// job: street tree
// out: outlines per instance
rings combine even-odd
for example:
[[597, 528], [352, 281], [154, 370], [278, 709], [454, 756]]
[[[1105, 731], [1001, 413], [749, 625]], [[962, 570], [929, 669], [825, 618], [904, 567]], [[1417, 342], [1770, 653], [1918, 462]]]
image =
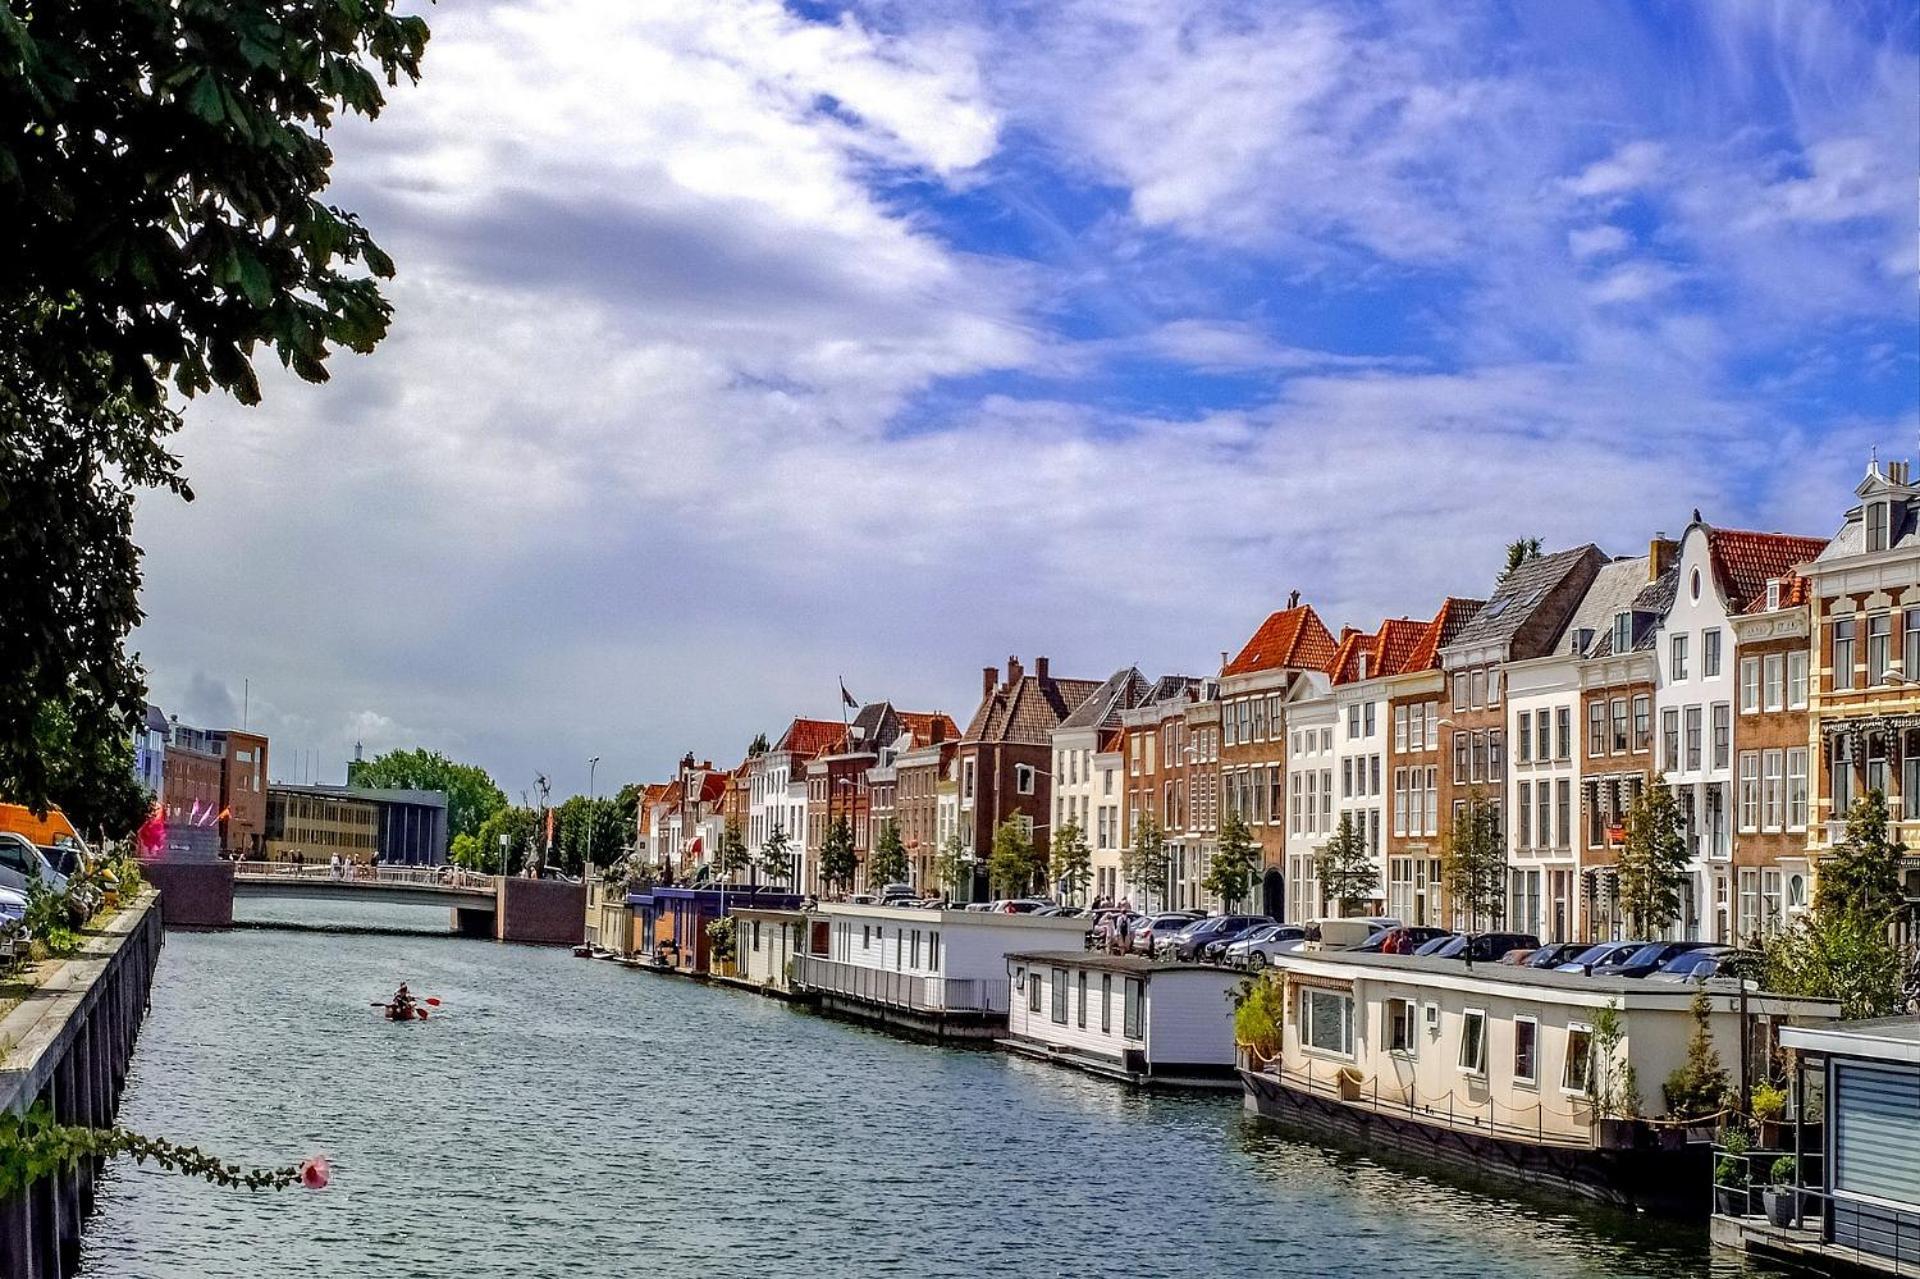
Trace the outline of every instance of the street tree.
[[1333, 903], [1342, 916], [1355, 915], [1374, 894], [1379, 880], [1378, 870], [1368, 852], [1363, 832], [1350, 812], [1342, 812], [1332, 835], [1315, 856], [1315, 869], [1322, 898]]
[[957, 831], [949, 835], [936, 857], [934, 868], [935, 878], [951, 899], [963, 896], [972, 885], [973, 863], [962, 836]]
[[[532, 808], [521, 806], [501, 807], [487, 818], [473, 837], [472, 855], [477, 861], [471, 868], [489, 873], [517, 874], [532, 856], [539, 819]], [[504, 851], [500, 842], [503, 835], [506, 840]]]
[[881, 886], [905, 881], [910, 871], [908, 856], [896, 822], [890, 818], [882, 826], [875, 838], [875, 845], [868, 857], [867, 878], [869, 888], [877, 890]]
[[1222, 822], [1219, 834], [1218, 847], [1202, 885], [1209, 893], [1219, 898], [1229, 911], [1237, 910], [1251, 893], [1251, 881], [1259, 866], [1260, 852], [1247, 824], [1237, 811], [1231, 811]]
[[1677, 800], [1662, 776], [1633, 799], [1625, 815], [1625, 839], [1617, 865], [1619, 903], [1633, 936], [1655, 938], [1665, 933], [1680, 917], [1690, 858]]
[[754, 865], [738, 817], [728, 819], [723, 829], [717, 850], [716, 867], [721, 876], [730, 878], [734, 875], [748, 871]]
[[[251, 406], [262, 397], [253, 361], [265, 351], [305, 381], [323, 382], [332, 350], [370, 351], [387, 331], [390, 309], [379, 287], [395, 267], [353, 215], [324, 202], [340, 115], [378, 116], [386, 86], [417, 78], [428, 32], [421, 18], [397, 14], [395, 0], [178, 3], [173, 0], [38, 0], [0, 12], [0, 304], [0, 740], [0, 793], [38, 809], [53, 801], [60, 761], [41, 740], [43, 707], [60, 707], [78, 747], [65, 766], [87, 770], [115, 767], [100, 744], [132, 738], [145, 714], [145, 676], [123, 642], [139, 618], [140, 553], [131, 536], [136, 496], [151, 489], [191, 500], [187, 479], [168, 445], [188, 399], [218, 389]], [[117, 823], [122, 795], [104, 807]]]
[[1141, 893], [1143, 900], [1135, 905], [1144, 910], [1152, 899], [1165, 897], [1168, 887], [1168, 870], [1163, 829], [1151, 814], [1142, 813], [1136, 820], [1132, 840], [1123, 856], [1123, 874], [1131, 885]]
[[1084, 832], [1076, 821], [1068, 820], [1054, 835], [1050, 845], [1050, 877], [1054, 883], [1060, 885], [1071, 898], [1078, 899], [1084, 896], [1092, 880], [1091, 851]]
[[587, 866], [604, 870], [619, 861], [634, 841], [635, 831], [629, 810], [623, 810], [616, 797], [589, 798], [575, 795], [562, 802], [555, 810], [555, 851], [559, 866], [568, 875], [581, 875]]
[[852, 829], [846, 817], [842, 815], [835, 818], [823, 836], [820, 854], [819, 873], [824, 884], [843, 892], [851, 889], [858, 866]]
[[1905, 908], [1902, 862], [1907, 850], [1890, 832], [1888, 806], [1882, 791], [1875, 789], [1856, 799], [1846, 814], [1846, 834], [1818, 864], [1814, 906], [1828, 915], [1856, 914], [1865, 919], [1889, 922]]
[[996, 827], [988, 868], [989, 882], [997, 893], [1009, 897], [1024, 896], [1032, 892], [1036, 881], [1046, 873], [1046, 861], [1017, 815], [1010, 815]]
[[1442, 883], [1456, 908], [1464, 912], [1470, 928], [1479, 929], [1497, 925], [1504, 915], [1507, 874], [1507, 857], [1496, 807], [1476, 787], [1456, 812], [1448, 836], [1442, 860]]
[[772, 883], [786, 884], [794, 877], [794, 869], [790, 837], [782, 825], [775, 825], [763, 842], [759, 855], [759, 873]]

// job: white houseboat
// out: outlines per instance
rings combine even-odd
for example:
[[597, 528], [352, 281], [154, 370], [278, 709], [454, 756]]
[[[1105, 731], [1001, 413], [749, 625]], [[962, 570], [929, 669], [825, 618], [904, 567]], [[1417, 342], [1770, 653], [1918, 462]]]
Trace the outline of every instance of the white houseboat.
[[1230, 993], [1246, 978], [1237, 972], [1207, 965], [1156, 963], [1142, 956], [1116, 956], [1078, 951], [1020, 951], [1007, 956], [1009, 1003], [1007, 1037], [999, 1042], [1011, 1051], [1144, 1087], [1238, 1086]]
[[792, 960], [805, 949], [806, 917], [802, 911], [765, 908], [746, 908], [731, 911], [735, 924], [735, 980], [774, 996], [785, 997], [791, 994]]
[[1005, 1031], [1009, 1003], [1006, 958], [1013, 951], [1082, 948], [1088, 926], [1084, 919], [829, 902], [808, 913], [805, 951], [793, 959], [793, 990], [824, 1010], [938, 1038], [996, 1038]]
[[[1512, 1175], [1546, 1188], [1688, 1215], [1705, 1215], [1709, 1208], [1708, 1143], [1688, 1141], [1684, 1125], [1666, 1123], [1661, 1084], [1686, 1061], [1697, 986], [1403, 956], [1303, 950], [1274, 959], [1280, 1025], [1267, 1043], [1242, 1045], [1247, 1109], [1265, 1116], [1472, 1172]], [[1772, 1043], [1782, 1025], [1827, 1023], [1838, 1015], [1835, 1003], [1742, 991], [1731, 981], [1711, 983], [1710, 1031], [1715, 1050], [1738, 1087], [1744, 1068], [1740, 1030], [1745, 1017], [1752, 1045]]]

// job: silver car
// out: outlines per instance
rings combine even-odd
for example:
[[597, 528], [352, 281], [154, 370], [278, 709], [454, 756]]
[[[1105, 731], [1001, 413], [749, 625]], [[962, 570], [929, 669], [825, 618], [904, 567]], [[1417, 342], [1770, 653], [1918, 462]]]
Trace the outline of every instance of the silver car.
[[56, 892], [64, 893], [68, 886], [68, 879], [55, 869], [38, 847], [24, 837], [14, 832], [0, 832], [0, 886], [25, 894], [31, 881], [36, 878]]
[[1272, 958], [1299, 948], [1305, 937], [1305, 928], [1297, 924], [1275, 924], [1256, 929], [1227, 948], [1225, 957], [1228, 966], [1258, 969], [1265, 968]]

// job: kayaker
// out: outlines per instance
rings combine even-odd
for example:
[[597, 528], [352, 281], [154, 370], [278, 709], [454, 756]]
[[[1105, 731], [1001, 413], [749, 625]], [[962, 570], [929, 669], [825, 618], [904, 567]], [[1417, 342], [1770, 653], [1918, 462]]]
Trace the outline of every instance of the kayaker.
[[408, 989], [407, 983], [402, 982], [389, 1005], [390, 1014], [396, 1019], [411, 1019], [414, 1015], [415, 1002]]

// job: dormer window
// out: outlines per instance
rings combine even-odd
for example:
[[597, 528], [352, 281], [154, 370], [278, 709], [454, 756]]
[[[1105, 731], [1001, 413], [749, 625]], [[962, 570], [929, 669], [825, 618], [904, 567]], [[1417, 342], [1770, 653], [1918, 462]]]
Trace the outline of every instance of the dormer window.
[[1368, 678], [1368, 657], [1365, 653], [1358, 655], [1357, 662], [1357, 669], [1356, 678], [1360, 680], [1364, 680]]
[[1891, 503], [1887, 501], [1874, 501], [1866, 505], [1866, 550], [1870, 552], [1886, 550], [1889, 544]]
[[1575, 655], [1585, 656], [1590, 649], [1593, 642], [1595, 631], [1591, 628], [1576, 628], [1573, 633], [1572, 640], [1572, 649]]
[[1766, 606], [1767, 611], [1779, 610], [1781, 597], [1781, 583], [1777, 578], [1767, 583]]
[[1630, 651], [1633, 645], [1633, 620], [1631, 611], [1622, 611], [1615, 614], [1613, 627], [1612, 648], [1616, 655]]

